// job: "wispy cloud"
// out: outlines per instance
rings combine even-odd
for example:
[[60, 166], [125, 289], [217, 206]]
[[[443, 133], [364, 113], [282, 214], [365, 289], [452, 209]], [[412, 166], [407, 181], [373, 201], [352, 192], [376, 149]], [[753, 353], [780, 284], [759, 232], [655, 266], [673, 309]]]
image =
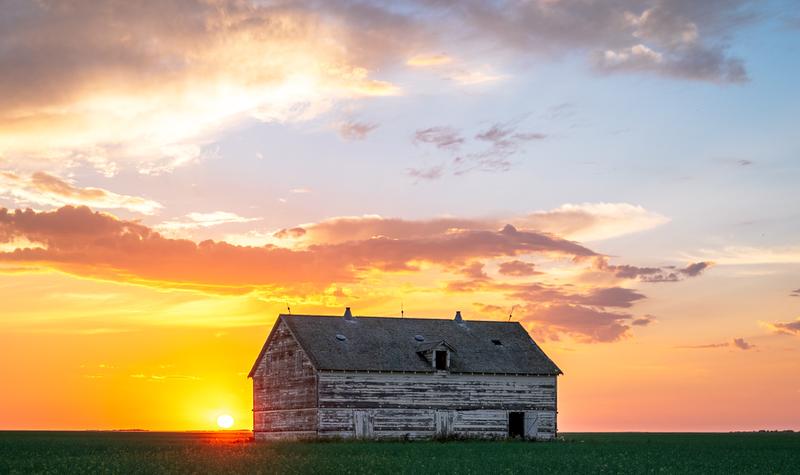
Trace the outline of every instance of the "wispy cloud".
[[413, 67], [422, 67], [439, 66], [451, 63], [454, 58], [442, 53], [436, 53], [432, 54], [417, 54], [407, 59], [406, 64]]
[[643, 282], [655, 283], [664, 282], [677, 282], [687, 278], [698, 276], [713, 265], [713, 262], [703, 261], [688, 264], [684, 267], [680, 268], [674, 266], [652, 267], [641, 267], [629, 265], [609, 265], [606, 258], [598, 258], [597, 263], [598, 269], [612, 273], [617, 277], [623, 279], [637, 279]]
[[679, 349], [703, 349], [726, 348], [732, 348], [745, 351], [756, 348], [756, 346], [748, 342], [743, 338], [739, 337], [740, 338], [735, 338], [728, 342], [713, 343], [709, 344], [692, 345], [678, 346]]
[[[413, 140], [414, 144], [429, 144], [448, 153], [450, 157], [448, 168], [453, 175], [461, 175], [474, 171], [508, 171], [512, 165], [511, 157], [522, 151], [524, 144], [533, 141], [543, 140], [548, 137], [545, 133], [518, 130], [518, 124], [514, 123], [502, 124], [498, 123], [477, 132], [469, 142], [462, 131], [451, 127], [440, 126], [417, 130], [414, 134]], [[423, 178], [432, 179], [440, 178], [445, 170], [445, 165], [438, 165], [442, 173], [432, 174]], [[419, 173], [420, 168], [412, 168], [416, 173], [409, 173], [412, 177], [422, 178]]]
[[771, 264], [795, 264], [800, 263], [800, 247], [794, 246], [757, 247], [747, 246], [726, 246], [719, 249], [703, 249], [697, 252], [685, 255], [687, 258], [695, 260], [710, 260], [714, 262], [718, 265], [748, 265]]
[[794, 321], [786, 322], [778, 322], [768, 323], [767, 326], [776, 333], [790, 335], [796, 335], [800, 336], [800, 317]]
[[339, 124], [338, 128], [339, 134], [344, 140], [363, 140], [373, 131], [378, 127], [378, 124], [365, 122], [357, 122], [346, 122]]
[[441, 149], [456, 150], [465, 142], [465, 138], [461, 135], [460, 131], [450, 127], [440, 126], [416, 130], [414, 133], [413, 142], [421, 144], [430, 144]]
[[438, 179], [442, 177], [444, 173], [444, 167], [440, 165], [436, 166], [420, 168], [411, 168], [407, 169], [407, 175], [418, 180], [434, 180]]
[[79, 187], [68, 181], [53, 175], [40, 171], [27, 176], [9, 172], [0, 172], [0, 196], [5, 196], [13, 199], [17, 202], [23, 204], [27, 203], [47, 206], [84, 205], [102, 209], [123, 209], [144, 214], [154, 214], [163, 207], [160, 203], [141, 197], [117, 194], [101, 188], [89, 187]]
[[240, 216], [234, 213], [222, 211], [216, 211], [207, 213], [193, 212], [178, 220], [172, 220], [163, 222], [156, 226], [156, 229], [164, 232], [173, 233], [184, 230], [189, 230], [236, 223], [244, 223], [257, 221], [261, 218], [248, 218]]

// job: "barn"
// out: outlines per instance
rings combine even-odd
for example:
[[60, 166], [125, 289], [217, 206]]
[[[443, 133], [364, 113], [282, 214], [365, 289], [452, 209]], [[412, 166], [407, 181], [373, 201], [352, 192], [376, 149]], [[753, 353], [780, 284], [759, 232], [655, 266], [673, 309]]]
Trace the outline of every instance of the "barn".
[[256, 440], [311, 438], [445, 438], [450, 437], [495, 438], [516, 437], [534, 440], [554, 439], [557, 432], [557, 378], [562, 372], [517, 322], [465, 320], [458, 311], [453, 319], [371, 317], [353, 316], [348, 307], [343, 316], [299, 315], [279, 315], [248, 376], [253, 379], [253, 427]]

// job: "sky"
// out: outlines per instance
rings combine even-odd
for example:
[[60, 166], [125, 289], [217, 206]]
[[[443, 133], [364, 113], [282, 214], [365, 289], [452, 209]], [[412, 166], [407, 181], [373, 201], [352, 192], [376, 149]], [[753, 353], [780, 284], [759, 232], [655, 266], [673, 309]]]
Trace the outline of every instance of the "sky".
[[800, 430], [800, 93], [800, 7], [793, 1], [706, 0], [343, 1], [168, 0], [163, 2], [0, 0], [0, 380], [0, 429], [212, 429], [221, 414], [231, 414], [235, 428], [251, 429], [251, 383], [246, 376], [279, 312], [340, 315], [348, 305], [359, 315], [450, 317], [459, 309], [467, 320], [518, 320], [565, 373], [558, 379], [560, 431], [659, 431]]

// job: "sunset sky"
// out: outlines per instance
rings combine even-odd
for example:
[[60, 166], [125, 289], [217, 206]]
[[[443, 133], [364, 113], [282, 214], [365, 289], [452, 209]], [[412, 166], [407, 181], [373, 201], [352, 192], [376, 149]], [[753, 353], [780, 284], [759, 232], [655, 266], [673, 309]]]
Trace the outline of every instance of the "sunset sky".
[[278, 313], [341, 314], [347, 305], [358, 315], [409, 316], [503, 320], [512, 312], [565, 373], [559, 380], [559, 431], [706, 431], [800, 428], [800, 6], [797, 2], [729, 0], [327, 1], [173, 0], [154, 2], [67, 0], [0, 0], [0, 429], [210, 429], [221, 414], [233, 415], [235, 428], [251, 428], [251, 383], [246, 376]]

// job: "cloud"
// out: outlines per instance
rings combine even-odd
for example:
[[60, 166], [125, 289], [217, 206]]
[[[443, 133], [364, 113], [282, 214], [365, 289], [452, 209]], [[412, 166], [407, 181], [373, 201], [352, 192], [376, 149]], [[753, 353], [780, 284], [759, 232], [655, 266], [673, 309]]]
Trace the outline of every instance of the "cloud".
[[413, 137], [413, 143], [430, 144], [440, 149], [456, 150], [466, 141], [455, 128], [439, 126], [416, 130]]
[[[414, 144], [431, 144], [439, 149], [447, 151], [452, 157], [448, 168], [455, 175], [461, 175], [475, 171], [507, 171], [513, 166], [512, 157], [522, 151], [524, 144], [533, 141], [543, 140], [548, 136], [544, 133], [519, 131], [517, 123], [512, 122], [505, 124], [499, 123], [476, 133], [471, 141], [468, 141], [460, 131], [453, 128], [440, 126], [417, 130], [414, 135], [413, 140]], [[438, 166], [436, 175], [427, 175], [426, 179], [435, 179], [443, 176], [444, 166]], [[467, 150], [461, 151], [465, 145]], [[415, 171], [420, 169], [411, 169]]]
[[755, 346], [747, 342], [742, 338], [736, 338], [732, 341], [732, 345], [737, 348], [743, 350], [749, 350], [755, 347]]
[[313, 191], [309, 188], [303, 187], [297, 187], [299, 188], [294, 188], [288, 191], [291, 193], [296, 194], [307, 194], [312, 192]]
[[800, 288], [794, 290], [792, 290], [789, 295], [793, 297], [800, 297]]
[[675, 348], [681, 349], [703, 349], [718, 348], [727, 347], [731, 345], [728, 343], [716, 343], [712, 344], [692, 345], [679, 346]]
[[800, 247], [794, 246], [759, 247], [741, 246], [727, 246], [720, 249], [704, 249], [692, 254], [687, 254], [687, 258], [694, 260], [708, 260], [713, 262], [718, 265], [762, 265], [785, 264], [796, 264], [800, 263]]
[[[522, 322], [533, 335], [542, 340], [557, 340], [566, 334], [582, 343], [608, 343], [632, 337], [631, 326], [644, 326], [654, 320], [651, 316], [637, 317], [628, 313], [622, 313], [614, 309], [629, 308], [634, 303], [646, 297], [630, 289], [616, 288], [599, 288], [579, 293], [567, 286], [555, 286], [532, 283], [516, 285], [512, 284], [472, 281], [456, 281], [454, 286], [449, 285], [447, 290], [468, 292], [494, 290], [505, 291], [506, 300], [524, 302], [514, 306], [513, 318]], [[499, 317], [507, 317], [510, 310], [508, 307], [489, 304], [474, 303], [481, 312]]]
[[478, 142], [488, 143], [488, 148], [474, 152], [462, 154], [454, 158], [453, 163], [456, 175], [462, 175], [475, 170], [482, 171], [508, 171], [512, 166], [511, 157], [521, 152], [525, 143], [547, 139], [547, 134], [535, 132], [518, 132], [517, 124], [496, 124], [487, 129], [476, 134], [474, 138]]
[[520, 2], [500, 5], [476, 1], [463, 3], [460, 8], [478, 29], [494, 37], [508, 47], [541, 55], [562, 55], [572, 51], [587, 51], [597, 71], [608, 73], [645, 73], [674, 78], [722, 83], [740, 83], [748, 80], [742, 60], [727, 54], [727, 38], [737, 28], [755, 18], [756, 2], [739, 0], [712, 0], [705, 2], [680, 2], [661, 0], [646, 2], [627, 0], [616, 2]]
[[424, 220], [408, 220], [374, 215], [337, 217], [318, 222], [301, 225], [296, 228], [306, 231], [300, 235], [274, 234], [281, 238], [301, 238], [310, 243], [330, 243], [384, 236], [390, 238], [406, 238], [432, 236], [460, 230], [498, 230], [509, 222], [517, 229], [535, 231], [579, 241], [590, 241], [617, 237], [653, 228], [668, 221], [666, 217], [639, 206], [623, 203], [584, 203], [579, 205], [567, 204], [548, 211], [538, 211], [518, 216], [490, 217], [479, 219], [442, 217]]
[[525, 308], [525, 313], [520, 320], [527, 325], [533, 334], [547, 340], [557, 338], [559, 334], [567, 334], [585, 343], [600, 342], [613, 342], [629, 337], [630, 328], [627, 322], [631, 319], [631, 315], [604, 311], [589, 307], [573, 305], [553, 305], [541, 307]]
[[251, 291], [259, 286], [283, 288], [319, 288], [338, 282], [353, 282], [360, 271], [417, 271], [420, 262], [448, 267], [463, 266], [476, 259], [535, 254], [569, 256], [575, 258], [595, 256], [594, 252], [575, 243], [532, 232], [519, 231], [508, 225], [500, 231], [471, 230], [430, 237], [391, 239], [382, 237], [331, 244], [314, 244], [302, 249], [290, 249], [267, 245], [262, 247], [235, 246], [224, 242], [205, 241], [198, 243], [183, 239], [169, 239], [141, 224], [94, 212], [85, 207], [64, 207], [55, 211], [45, 212], [0, 210], [0, 244], [22, 239], [41, 246], [0, 253], [0, 260], [18, 264], [39, 264], [79, 275], [181, 288], [206, 289], [211, 291], [241, 293]]
[[494, 82], [507, 78], [503, 75], [494, 73], [491, 69], [492, 68], [485, 67], [478, 69], [465, 69], [461, 68], [451, 72], [447, 77], [460, 85], [467, 86], [471, 86]]
[[685, 349], [703, 349], [724, 348], [728, 347], [737, 349], [745, 351], [755, 348], [756, 346], [748, 342], [743, 338], [735, 338], [729, 342], [695, 345], [679, 346], [676, 348]]
[[775, 332], [780, 334], [793, 335], [800, 335], [800, 317], [796, 320], [791, 322], [775, 322], [767, 325]]
[[[401, 9], [390, 2], [369, 1], [353, 2], [259, 2], [244, 0], [177, 0], [165, 2], [57, 1], [6, 1], [0, 32], [0, 71], [0, 154], [13, 163], [23, 158], [35, 166], [88, 164], [110, 175], [130, 165], [145, 173], [164, 173], [202, 158], [219, 134], [244, 119], [275, 122], [304, 121], [318, 116], [340, 101], [402, 93], [398, 86], [375, 74], [379, 70], [390, 76], [395, 70], [446, 64], [451, 57], [469, 57], [482, 66], [460, 65], [449, 77], [466, 85], [498, 80], [498, 62], [521, 64], [575, 56], [586, 57], [595, 70], [604, 73], [633, 73], [717, 83], [739, 83], [749, 79], [743, 62], [729, 53], [728, 41], [741, 26], [757, 18], [762, 3], [742, 0], [709, 0], [704, 2], [623, 0], [612, 2], [558, 1], [507, 2], [410, 0]], [[487, 166], [503, 169], [497, 159]], [[421, 52], [448, 51], [447, 55]]]
[[5, 196], [23, 204], [27, 203], [50, 206], [77, 205], [84, 205], [102, 209], [124, 209], [143, 214], [154, 214], [163, 207], [160, 203], [140, 197], [117, 194], [104, 189], [91, 187], [80, 188], [61, 178], [40, 171], [27, 176], [23, 176], [8, 172], [0, 172], [0, 196]]
[[378, 124], [362, 122], [344, 122], [338, 126], [339, 135], [346, 140], [363, 140], [374, 130], [378, 127]]
[[[237, 245], [222, 241], [196, 241], [166, 237], [148, 226], [82, 207], [67, 206], [54, 211], [12, 210], [0, 209], [0, 264], [16, 267], [52, 269], [78, 276], [171, 289], [182, 289], [219, 294], [253, 294], [265, 299], [306, 298], [326, 299], [344, 295], [375, 292], [375, 277], [391, 282], [394, 277], [418, 276], [419, 282], [434, 278], [416, 290], [425, 291], [432, 285], [446, 292], [492, 294], [519, 308], [514, 314], [539, 337], [552, 340], [566, 336], [582, 342], [612, 342], [632, 336], [632, 328], [647, 325], [653, 317], [635, 315], [629, 310], [647, 297], [637, 290], [622, 287], [619, 283], [564, 282], [561, 274], [549, 274], [526, 262], [533, 259], [548, 263], [540, 269], [596, 268], [596, 260], [605, 258], [589, 248], [551, 234], [506, 225], [499, 229], [481, 220], [446, 218], [425, 221], [389, 220], [378, 217], [342, 218], [283, 229], [270, 236], [272, 245]], [[230, 213], [189, 213], [183, 222], [202, 227], [253, 220]], [[674, 271], [697, 275], [700, 266], [689, 266]], [[510, 274], [518, 278], [510, 281], [500, 279]], [[520, 277], [534, 277], [537, 281], [522, 281]]]
[[646, 316], [636, 318], [631, 321], [630, 324], [634, 326], [647, 326], [656, 321], [655, 318], [650, 315], [646, 315]]
[[[0, 52], [0, 128], [0, 153], [12, 160], [21, 157], [41, 163], [63, 164], [66, 160], [88, 163], [113, 174], [120, 163], [129, 163], [148, 173], [160, 173], [197, 159], [219, 131], [244, 118], [266, 121], [294, 121], [314, 118], [339, 99], [398, 94], [398, 87], [370, 76], [370, 70], [384, 63], [377, 53], [382, 49], [394, 57], [415, 44], [416, 29], [403, 26], [403, 19], [386, 10], [353, 7], [347, 12], [332, 7], [325, 13], [303, 4], [266, 4], [239, 0], [105, 3], [78, 0], [70, 2], [12, 2], [4, 6], [6, 20], [0, 29], [0, 43], [9, 47]], [[369, 14], [380, 33], [359, 27]], [[392, 34], [400, 28], [406, 35]]]
[[498, 272], [503, 275], [510, 276], [515, 276], [519, 277], [524, 276], [529, 276], [537, 274], [534, 264], [517, 260], [502, 262], [499, 266]]
[[411, 177], [420, 180], [434, 180], [438, 179], [442, 177], [444, 172], [444, 166], [431, 166], [433, 167], [421, 168], [411, 168], [407, 169], [407, 174]]
[[706, 261], [691, 263], [681, 269], [674, 266], [654, 267], [640, 267], [629, 265], [609, 265], [606, 258], [600, 258], [596, 260], [596, 265], [599, 270], [613, 273], [616, 277], [624, 279], [637, 279], [643, 282], [655, 283], [662, 282], [677, 282], [684, 279], [698, 276], [705, 270], [714, 264]]
[[422, 67], [439, 66], [451, 63], [454, 58], [442, 53], [436, 54], [418, 54], [411, 57], [406, 61], [406, 65], [414, 67]]
[[456, 157], [455, 162], [458, 166], [455, 174], [463, 174], [474, 169], [486, 171], [504, 171], [509, 169], [512, 165], [509, 158], [521, 151], [524, 143], [546, 139], [546, 134], [535, 132], [517, 132], [517, 124], [495, 124], [488, 129], [476, 134], [474, 138], [478, 141], [489, 143], [489, 148], [481, 151]]
[[248, 218], [240, 216], [234, 213], [222, 211], [216, 211], [207, 213], [193, 212], [188, 214], [182, 219], [162, 222], [156, 226], [159, 231], [173, 233], [184, 230], [190, 230], [235, 223], [244, 223], [257, 221], [261, 218]]
[[648, 210], [639, 205], [635, 205], [627, 203], [584, 203], [580, 204], [565, 204], [555, 209], [548, 211], [538, 211], [513, 222], [523, 228], [534, 229], [581, 241], [594, 241], [607, 239], [638, 232], [649, 230], [669, 222], [668, 218], [656, 212]]

